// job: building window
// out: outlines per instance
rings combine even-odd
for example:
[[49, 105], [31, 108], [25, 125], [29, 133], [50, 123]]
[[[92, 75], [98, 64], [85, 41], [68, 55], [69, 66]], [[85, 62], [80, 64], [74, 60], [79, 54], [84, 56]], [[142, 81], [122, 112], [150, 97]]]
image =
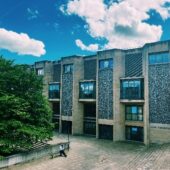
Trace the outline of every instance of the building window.
[[60, 103], [58, 102], [54, 102], [52, 103], [53, 117], [52, 121], [54, 124], [54, 129], [57, 131], [59, 131], [59, 127], [60, 113]]
[[111, 59], [107, 59], [103, 60], [100, 60], [99, 63], [99, 69], [112, 68], [113, 68], [113, 60]]
[[37, 69], [36, 70], [36, 74], [39, 75], [44, 75], [44, 69], [43, 68], [39, 68]]
[[102, 139], [108, 139], [113, 140], [113, 126], [109, 125], [99, 125], [99, 138]]
[[53, 114], [56, 115], [60, 115], [60, 103], [58, 102], [53, 102], [52, 105]]
[[96, 118], [96, 104], [94, 103], [85, 103], [84, 106], [84, 117], [87, 117]]
[[60, 98], [60, 87], [59, 83], [55, 83], [53, 84], [49, 84], [49, 99], [55, 99]]
[[126, 106], [125, 109], [126, 120], [141, 121], [143, 121], [143, 110], [142, 106], [136, 106], [132, 105], [130, 106]]
[[95, 99], [96, 95], [96, 91], [95, 88], [96, 90], [95, 86], [95, 82], [80, 82], [80, 86], [79, 90], [80, 88], [79, 97], [81, 99]]
[[64, 74], [67, 73], [72, 73], [73, 71], [73, 64], [67, 64], [63, 66], [63, 70]]
[[94, 121], [90, 121], [84, 120], [84, 134], [91, 135], [96, 135], [96, 122]]
[[121, 99], [143, 99], [144, 90], [144, 86], [143, 79], [136, 79], [134, 80], [121, 80]]
[[143, 142], [143, 127], [131, 126], [126, 126], [126, 140], [138, 141]]
[[62, 121], [62, 133], [66, 134], [70, 133], [68, 134], [72, 134], [72, 122], [70, 121]]
[[149, 54], [149, 63], [150, 65], [155, 64], [166, 63], [170, 63], [170, 53], [166, 52], [167, 53], [161, 53]]

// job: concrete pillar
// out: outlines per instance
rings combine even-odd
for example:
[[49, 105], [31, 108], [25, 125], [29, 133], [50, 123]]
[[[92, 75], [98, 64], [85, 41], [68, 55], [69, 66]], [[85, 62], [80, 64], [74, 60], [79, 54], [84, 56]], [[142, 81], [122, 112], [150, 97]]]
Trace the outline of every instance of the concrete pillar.
[[148, 78], [148, 53], [146, 48], [144, 48], [143, 53], [143, 67], [144, 83], [144, 99], [145, 101], [143, 107], [144, 127], [144, 143], [145, 145], [149, 145], [150, 141], [149, 136], [150, 136], [149, 119], [149, 93]]
[[113, 64], [114, 62], [113, 69], [114, 69], [113, 72], [113, 104], [114, 122], [113, 140], [116, 141], [120, 141], [125, 139], [125, 118], [124, 105], [120, 103], [120, 76], [121, 78], [124, 74], [124, 67], [125, 69], [124, 62], [124, 53], [120, 51], [115, 51], [114, 53]]
[[79, 102], [79, 81], [83, 79], [84, 77], [84, 64], [82, 56], [81, 58], [75, 58], [74, 60], [73, 77], [73, 104], [72, 121], [72, 131], [73, 135], [83, 134], [83, 113], [84, 115], [83, 108], [83, 104]]
[[96, 66], [97, 64], [96, 69], [96, 136], [97, 140], [99, 137], [99, 128], [98, 115], [98, 74], [99, 64], [99, 60], [97, 56], [97, 59]]
[[61, 115], [62, 109], [62, 101], [61, 103], [62, 99], [62, 78], [63, 70], [63, 66], [61, 63], [61, 69], [60, 82], [60, 113], [59, 126], [59, 133], [63, 132], [62, 131], [62, 113]]
[[53, 81], [52, 80], [52, 73], [51, 75], [52, 71], [52, 62], [48, 62], [48, 61], [44, 63], [44, 71], [43, 84], [44, 84], [43, 91], [43, 95], [47, 97], [48, 100], [48, 94], [49, 82]]

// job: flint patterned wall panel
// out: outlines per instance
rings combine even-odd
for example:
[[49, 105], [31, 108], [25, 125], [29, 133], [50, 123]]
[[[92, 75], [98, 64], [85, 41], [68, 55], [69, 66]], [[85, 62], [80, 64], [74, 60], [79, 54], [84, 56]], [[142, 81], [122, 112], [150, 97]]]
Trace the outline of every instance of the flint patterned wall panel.
[[99, 70], [98, 79], [98, 107], [99, 119], [113, 119], [113, 69], [108, 68], [106, 69]]
[[94, 60], [85, 60], [84, 63], [84, 78], [85, 80], [89, 80], [94, 79], [95, 81], [96, 77], [96, 68], [97, 62], [96, 64], [96, 59], [92, 59]]
[[72, 101], [73, 85], [73, 75], [70, 73], [65, 73], [67, 74], [63, 74], [62, 77], [62, 115], [65, 116], [69, 116], [67, 115], [71, 116], [72, 114], [72, 105], [73, 105]]
[[61, 68], [61, 64], [54, 64], [53, 67], [53, 81], [56, 82], [60, 82]]
[[132, 54], [126, 54], [125, 57], [125, 76], [127, 77], [131, 77], [136, 76], [134, 77], [142, 76], [142, 53], [136, 53]]
[[150, 121], [152, 123], [157, 123], [170, 124], [170, 64], [158, 64], [154, 65], [149, 65], [149, 103]]

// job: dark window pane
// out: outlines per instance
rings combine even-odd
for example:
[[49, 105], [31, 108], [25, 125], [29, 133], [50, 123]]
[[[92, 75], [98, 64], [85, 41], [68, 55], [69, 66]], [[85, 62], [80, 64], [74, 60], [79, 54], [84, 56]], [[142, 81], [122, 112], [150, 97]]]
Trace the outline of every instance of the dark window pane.
[[126, 107], [126, 113], [129, 113], [127, 114], [131, 113], [131, 107]]
[[37, 68], [36, 70], [36, 74], [40, 76], [44, 75], [44, 69], [42, 68]]
[[84, 123], [84, 134], [92, 135], [96, 135], [96, 122], [92, 122], [88, 121], [85, 120]]
[[55, 99], [60, 98], [60, 87], [59, 83], [55, 83], [57, 84], [49, 84], [49, 99]]
[[127, 113], [126, 116], [126, 120], [131, 120], [132, 119], [132, 115]]
[[131, 126], [126, 126], [126, 140], [130, 140], [143, 142], [143, 127]]
[[96, 104], [90, 103], [86, 104], [84, 104], [84, 117], [90, 117], [95, 118], [96, 116]]
[[141, 80], [121, 80], [121, 99], [143, 99], [143, 79], [139, 79]]
[[70, 121], [62, 121], [62, 133], [69, 134], [67, 133], [72, 134], [72, 122]]
[[99, 138], [104, 139], [111, 139], [112, 141], [113, 137], [113, 126], [107, 125], [99, 125]]

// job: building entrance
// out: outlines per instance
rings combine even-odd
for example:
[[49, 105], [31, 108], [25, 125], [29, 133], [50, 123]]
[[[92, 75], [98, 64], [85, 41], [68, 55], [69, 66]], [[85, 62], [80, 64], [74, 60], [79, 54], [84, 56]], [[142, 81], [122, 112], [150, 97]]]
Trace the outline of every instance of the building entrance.
[[96, 133], [96, 104], [94, 103], [87, 103], [85, 104], [84, 105], [84, 134], [89, 135], [94, 135], [95, 137]]

